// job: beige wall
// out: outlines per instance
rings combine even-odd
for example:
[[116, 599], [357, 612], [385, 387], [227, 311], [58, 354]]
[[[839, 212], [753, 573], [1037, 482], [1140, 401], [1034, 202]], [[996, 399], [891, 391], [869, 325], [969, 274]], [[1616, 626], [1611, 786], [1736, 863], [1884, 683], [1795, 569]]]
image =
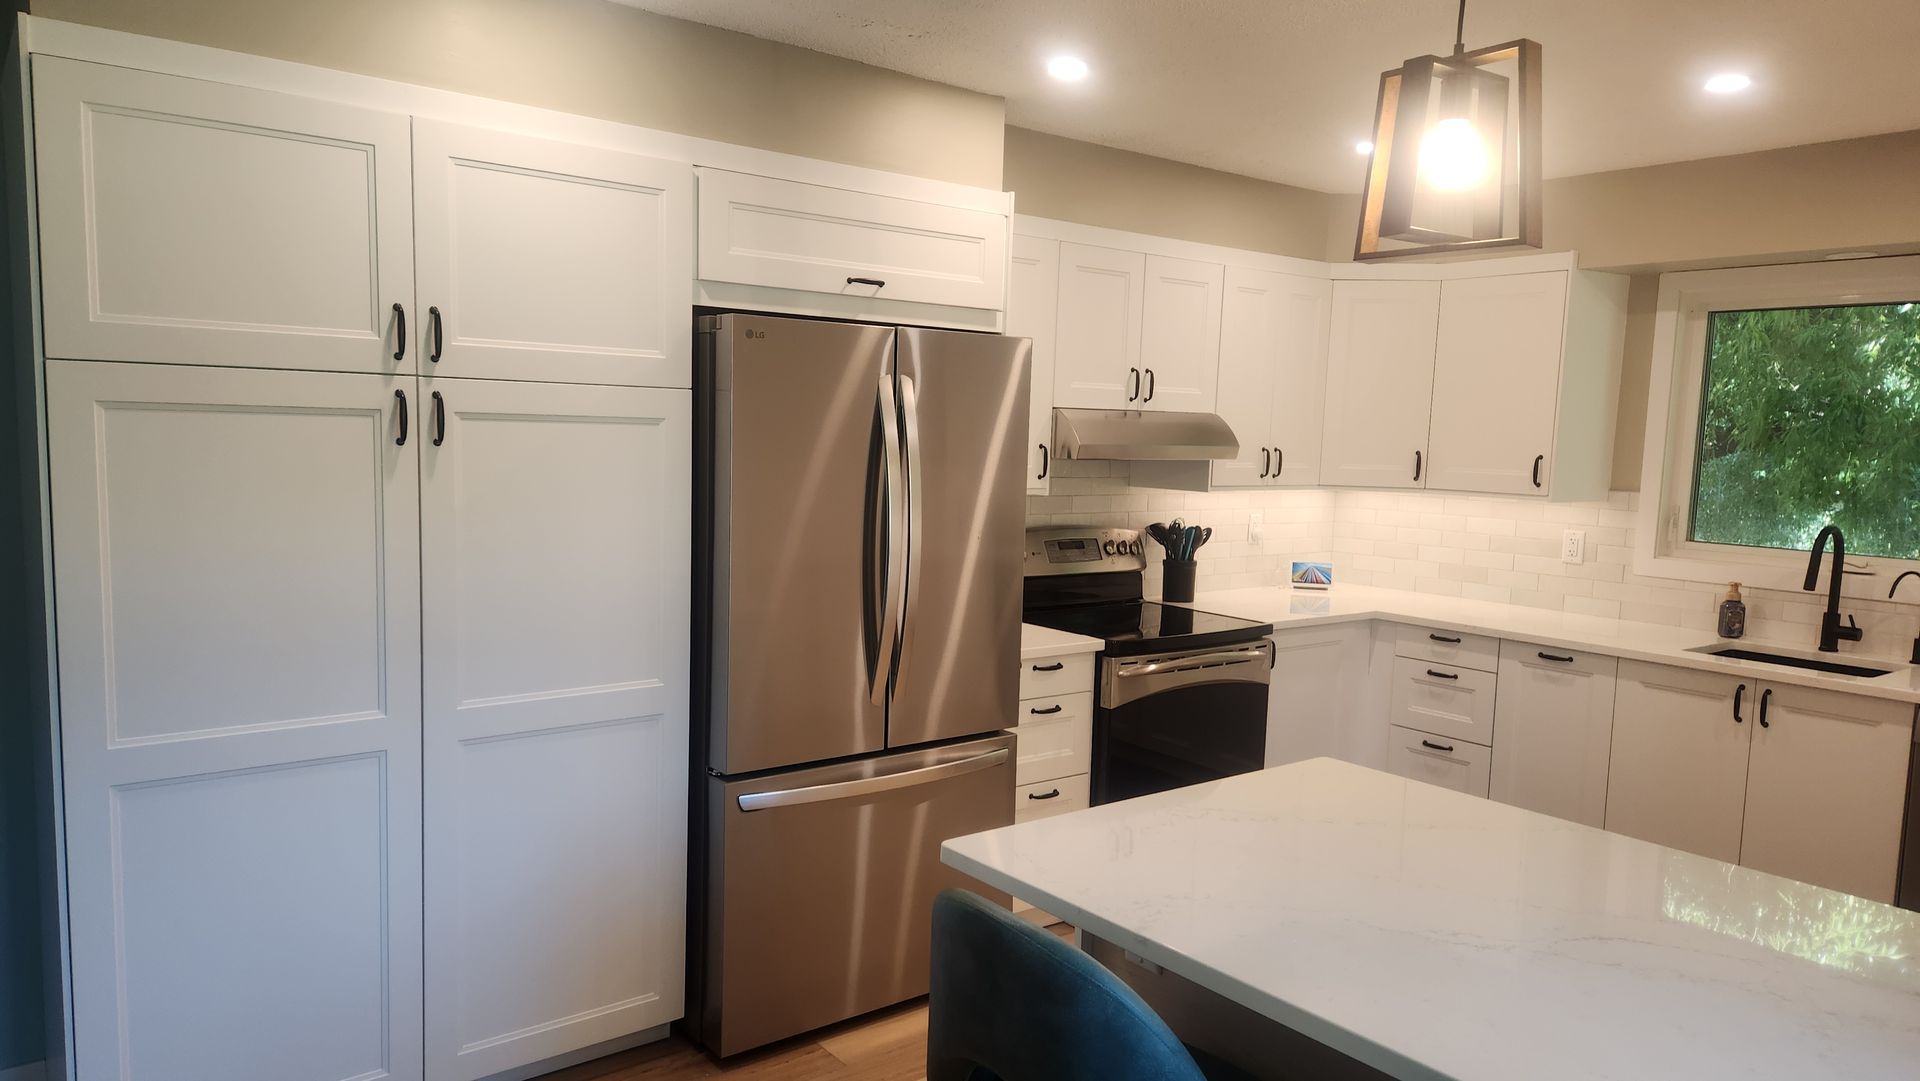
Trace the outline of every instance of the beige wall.
[[1000, 99], [748, 36], [647, 13], [601, 0], [31, 0], [31, 14], [339, 69], [777, 151], [997, 189], [1000, 185], [1005, 103]]
[[1313, 259], [1323, 258], [1329, 212], [1337, 197], [1301, 188], [1269, 182], [1009, 126], [1005, 131], [1005, 189], [1015, 192], [1018, 213], [1207, 243]]

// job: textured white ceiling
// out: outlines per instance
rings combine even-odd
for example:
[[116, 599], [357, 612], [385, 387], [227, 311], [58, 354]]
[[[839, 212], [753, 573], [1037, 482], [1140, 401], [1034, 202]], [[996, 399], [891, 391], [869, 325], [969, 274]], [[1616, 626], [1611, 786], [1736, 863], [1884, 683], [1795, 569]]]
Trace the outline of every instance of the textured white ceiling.
[[[1411, 56], [1451, 50], [1454, 0], [618, 0], [623, 3], [1004, 97], [1012, 125], [1327, 191], [1358, 191], [1365, 162], [1352, 149], [1370, 128], [1379, 72]], [[1543, 44], [1547, 174], [1560, 176], [1920, 128], [1920, 0], [1470, 0], [1466, 35], [1469, 48], [1527, 36]], [[1087, 58], [1094, 74], [1080, 85], [1055, 82], [1041, 70], [1045, 57], [1064, 50]], [[1708, 96], [1699, 89], [1708, 73], [1741, 70], [1755, 78], [1753, 90], [1731, 97]]]

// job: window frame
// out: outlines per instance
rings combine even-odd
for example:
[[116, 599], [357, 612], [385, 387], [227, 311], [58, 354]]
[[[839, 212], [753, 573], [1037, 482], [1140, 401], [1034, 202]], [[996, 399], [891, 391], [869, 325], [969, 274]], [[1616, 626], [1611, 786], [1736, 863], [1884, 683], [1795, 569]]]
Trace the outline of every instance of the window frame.
[[[1660, 277], [1652, 348], [1640, 506], [1634, 546], [1634, 573], [1646, 577], [1706, 582], [1734, 581], [1764, 589], [1801, 590], [1808, 558], [1807, 552], [1693, 541], [1685, 535], [1691, 516], [1710, 314], [1714, 312], [1906, 302], [1920, 303], [1920, 257], [1894, 257], [1668, 273]], [[1848, 553], [1848, 568], [1870, 573], [1845, 577], [1843, 594], [1884, 599], [1885, 584], [1904, 570], [1920, 570], [1920, 561]]]

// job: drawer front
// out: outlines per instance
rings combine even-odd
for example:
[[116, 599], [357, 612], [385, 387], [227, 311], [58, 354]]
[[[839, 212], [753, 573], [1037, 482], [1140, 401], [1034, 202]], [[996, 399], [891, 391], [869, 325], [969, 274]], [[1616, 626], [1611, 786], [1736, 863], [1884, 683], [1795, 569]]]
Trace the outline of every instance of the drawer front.
[[1487, 746], [1493, 744], [1496, 676], [1490, 672], [1403, 657], [1394, 661], [1389, 718], [1391, 724]]
[[1019, 786], [1015, 789], [1015, 824], [1042, 819], [1088, 807], [1090, 796], [1089, 777], [1084, 774]]
[[1015, 727], [1019, 728], [1073, 721], [1089, 723], [1093, 712], [1093, 692], [1088, 690], [1054, 696], [1026, 699], [1019, 702]]
[[1499, 639], [1439, 628], [1414, 625], [1401, 625], [1397, 629], [1396, 654], [1400, 657], [1432, 661], [1491, 673], [1498, 671]]
[[1064, 711], [1058, 715], [1024, 720], [1018, 728], [1010, 730], [1015, 737], [1017, 762], [1015, 785], [1025, 785], [1089, 772], [1091, 757], [1091, 710]]
[[1005, 215], [712, 169], [699, 169], [698, 274], [704, 280], [992, 310], [1004, 309], [1009, 224]]
[[1397, 775], [1484, 798], [1488, 796], [1491, 752], [1489, 748], [1395, 725], [1390, 727], [1388, 771]]
[[1067, 655], [1021, 661], [1019, 696], [1022, 702], [1032, 699], [1052, 699], [1079, 692], [1091, 693], [1094, 687], [1094, 654]]

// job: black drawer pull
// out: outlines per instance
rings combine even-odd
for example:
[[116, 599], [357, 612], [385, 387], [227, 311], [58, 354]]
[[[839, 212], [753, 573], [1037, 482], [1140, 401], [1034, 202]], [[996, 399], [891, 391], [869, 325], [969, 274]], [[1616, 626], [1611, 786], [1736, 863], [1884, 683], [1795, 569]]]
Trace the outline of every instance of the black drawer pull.
[[1045, 793], [1029, 793], [1026, 797], [1030, 800], [1049, 800], [1058, 797], [1061, 793], [1057, 787]]
[[398, 361], [403, 360], [407, 343], [407, 327], [405, 310], [402, 304], [396, 302], [391, 306], [396, 319], [396, 350], [393, 356], [393, 360]]
[[1444, 745], [1436, 743], [1423, 739], [1420, 744], [1426, 748], [1446, 753], [1454, 753], [1455, 747], [1451, 745]]
[[1049, 453], [1047, 444], [1040, 442], [1037, 446], [1040, 452], [1040, 461], [1041, 467], [1036, 479], [1044, 480], [1048, 477], [1049, 471]]
[[1733, 701], [1733, 718], [1736, 724], [1745, 722], [1742, 713], [1742, 703], [1746, 684], [1742, 683], [1737, 686]]
[[429, 310], [432, 342], [432, 347], [429, 357], [430, 362], [437, 364], [441, 358], [443, 350], [443, 328], [441, 310], [436, 306], [431, 306]]
[[1559, 663], [1573, 663], [1575, 658], [1571, 656], [1566, 656], [1551, 654], [1544, 652], [1537, 652], [1537, 657], [1543, 660]]
[[431, 441], [433, 446], [438, 447], [444, 444], [446, 432], [445, 402], [441, 393], [435, 389], [431, 395], [434, 408], [435, 434]]
[[1049, 707], [1041, 708], [1029, 708], [1030, 715], [1052, 715], [1063, 711], [1063, 705], [1057, 703]]
[[1533, 463], [1532, 470], [1532, 485], [1537, 489], [1543, 487], [1541, 473], [1544, 460], [1544, 455], [1537, 455]]
[[875, 287], [876, 289], [885, 287], [886, 283], [884, 280], [862, 277], [848, 277], [845, 282], [850, 285], [866, 285]]
[[1456, 645], [1461, 644], [1462, 639], [1458, 637], [1450, 637], [1431, 633], [1427, 636], [1433, 641], [1445, 644]]
[[1431, 669], [1426, 669], [1427, 676], [1448, 680], [1457, 680], [1461, 677], [1456, 673], [1447, 673], [1441, 672]]
[[395, 442], [395, 446], [404, 446], [407, 440], [409, 432], [409, 417], [407, 400], [404, 390], [396, 389], [394, 393], [398, 406], [398, 421], [399, 431]]
[[1770, 728], [1769, 715], [1770, 700], [1773, 689], [1769, 687], [1762, 690], [1759, 708], [1758, 722], [1762, 728]]
[[1035, 672], [1050, 672], [1063, 670], [1064, 666], [1064, 662], [1056, 662], [1046, 665], [1034, 665], [1030, 666], [1031, 670]]
[[1421, 478], [1423, 466], [1423, 455], [1421, 451], [1415, 450], [1415, 457], [1413, 475], [1413, 480], [1417, 482]]

